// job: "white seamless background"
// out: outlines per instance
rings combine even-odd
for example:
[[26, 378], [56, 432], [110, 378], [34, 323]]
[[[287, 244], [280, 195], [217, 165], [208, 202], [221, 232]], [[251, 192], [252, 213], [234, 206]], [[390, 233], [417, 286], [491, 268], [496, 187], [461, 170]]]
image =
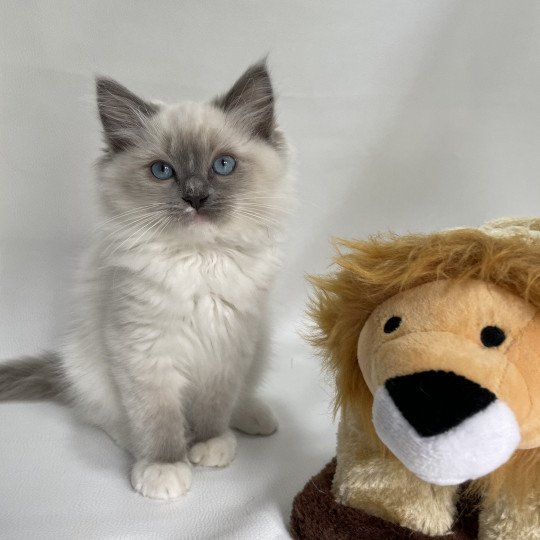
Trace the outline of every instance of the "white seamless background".
[[93, 97], [93, 76], [97, 73], [112, 76], [142, 96], [173, 100], [208, 98], [224, 90], [250, 64], [268, 53], [278, 99], [278, 117], [294, 148], [296, 204], [288, 222], [285, 265], [275, 290], [274, 353], [265, 393], [281, 420], [280, 432], [267, 439], [240, 437], [237, 460], [227, 470], [197, 470], [192, 490], [185, 499], [170, 504], [147, 500], [132, 492], [128, 480], [129, 458], [98, 430], [76, 423], [66, 409], [47, 403], [0, 403], [0, 536], [7, 538], [287, 538], [286, 527], [293, 497], [335, 452], [335, 428], [331, 414], [332, 389], [319, 373], [319, 362], [298, 335], [308, 292], [303, 275], [327, 270], [332, 251], [328, 242], [331, 236], [360, 237], [379, 231], [427, 231], [469, 225], [505, 215], [536, 215], [540, 208], [540, 4], [534, 0], [451, 1], [359, 0], [329, 2], [320, 0], [140, 1], [2, 0], [0, 22], [0, 359], [51, 348], [62, 332], [74, 260], [97, 223], [93, 191], [93, 165], [101, 144]]

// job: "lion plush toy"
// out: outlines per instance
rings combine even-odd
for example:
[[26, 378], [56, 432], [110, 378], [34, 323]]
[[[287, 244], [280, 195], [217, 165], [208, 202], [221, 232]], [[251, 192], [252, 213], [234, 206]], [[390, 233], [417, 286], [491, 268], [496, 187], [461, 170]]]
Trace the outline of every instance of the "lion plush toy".
[[[384, 236], [365, 241], [341, 241], [336, 274], [312, 279], [316, 289], [310, 312], [317, 326], [311, 341], [320, 349], [337, 385], [336, 411], [340, 411], [336, 464], [331, 486], [333, 502], [320, 503], [317, 511], [305, 510], [313, 494], [296, 497], [291, 529], [295, 538], [423, 538], [430, 536], [508, 540], [540, 540], [540, 220], [514, 220], [493, 222], [479, 229], [459, 229], [427, 235]], [[456, 504], [463, 499], [474, 501], [479, 511], [476, 524], [463, 530]], [[339, 524], [339, 505], [347, 507], [346, 528]], [[365, 525], [371, 518], [379, 518], [376, 525]]]

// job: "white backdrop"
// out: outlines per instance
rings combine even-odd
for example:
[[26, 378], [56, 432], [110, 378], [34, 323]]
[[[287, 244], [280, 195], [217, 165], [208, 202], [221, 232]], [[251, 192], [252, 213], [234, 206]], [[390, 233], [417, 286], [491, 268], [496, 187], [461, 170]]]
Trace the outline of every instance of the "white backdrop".
[[356, 0], [333, 2], [319, 0], [141, 1], [0, 1], [0, 359], [53, 346], [62, 329], [73, 260], [97, 223], [93, 202], [93, 163], [101, 146], [93, 98], [93, 74], [108, 74], [144, 96], [172, 100], [208, 98], [226, 89], [249, 64], [268, 53], [277, 92], [279, 120], [294, 147], [296, 206], [289, 219], [285, 266], [276, 288], [275, 352], [266, 392], [281, 418], [281, 431], [267, 440], [241, 438], [238, 458], [229, 470], [197, 472], [193, 490], [184, 501], [163, 505], [132, 494], [127, 482], [128, 458], [101, 433], [76, 423], [64, 409], [44, 404], [0, 404], [0, 532], [10, 538], [48, 537], [53, 538], [284, 538], [292, 496], [333, 455], [334, 434], [329, 405], [331, 390], [320, 381], [318, 363], [294, 331], [301, 323], [307, 294], [304, 273], [325, 271], [331, 254], [330, 236], [363, 236], [380, 230], [425, 231], [454, 226], [473, 225], [497, 216], [538, 214], [540, 197], [540, 5], [536, 0], [444, 1]]

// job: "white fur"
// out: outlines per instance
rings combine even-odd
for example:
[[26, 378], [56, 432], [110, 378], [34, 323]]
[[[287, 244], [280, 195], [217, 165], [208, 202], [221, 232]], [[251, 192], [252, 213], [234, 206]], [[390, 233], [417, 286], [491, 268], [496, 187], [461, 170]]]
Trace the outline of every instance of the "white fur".
[[189, 459], [193, 464], [211, 467], [222, 467], [228, 465], [234, 459], [236, 451], [237, 443], [236, 436], [229, 430], [221, 436], [212, 438], [202, 442], [197, 443], [189, 450]]
[[160, 463], [147, 463], [140, 461], [134, 466], [131, 476], [131, 481], [134, 489], [143, 495], [151, 498], [162, 499], [175, 499], [185, 494], [191, 486], [192, 478], [190, 466], [183, 462], [158, 464]]

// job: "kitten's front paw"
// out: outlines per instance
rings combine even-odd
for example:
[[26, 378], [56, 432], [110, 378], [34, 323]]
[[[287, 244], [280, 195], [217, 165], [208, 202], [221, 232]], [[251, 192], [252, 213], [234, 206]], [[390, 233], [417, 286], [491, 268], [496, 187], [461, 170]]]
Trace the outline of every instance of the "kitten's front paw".
[[243, 403], [234, 411], [231, 423], [232, 427], [251, 435], [269, 435], [275, 432], [278, 427], [278, 422], [269, 406], [257, 398], [252, 398], [248, 401]]
[[136, 491], [147, 497], [166, 500], [169, 499], [174, 499], [184, 495], [190, 489], [192, 478], [192, 473], [188, 464], [184, 462], [168, 463], [149, 463], [145, 461], [138, 461], [134, 466], [131, 475], [131, 481], [132, 485]]
[[229, 431], [222, 435], [203, 442], [196, 443], [189, 451], [189, 459], [193, 464], [211, 467], [223, 467], [231, 463], [235, 456], [237, 443], [235, 435]]

